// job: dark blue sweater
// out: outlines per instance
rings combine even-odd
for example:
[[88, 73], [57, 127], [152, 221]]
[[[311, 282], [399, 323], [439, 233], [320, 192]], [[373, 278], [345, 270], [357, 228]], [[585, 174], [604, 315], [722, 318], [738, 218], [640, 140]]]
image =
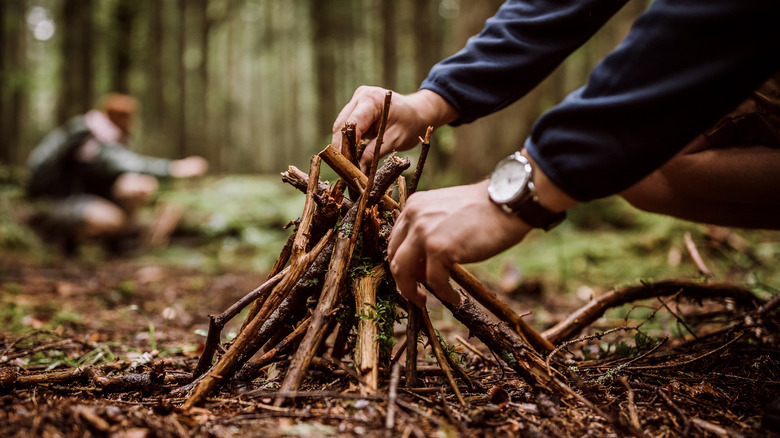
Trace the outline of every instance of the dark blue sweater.
[[[695, 137], [732, 109], [762, 82], [780, 69], [780, 0], [656, 0], [636, 22], [624, 42], [595, 68], [587, 84], [544, 115], [536, 122], [525, 146], [544, 172], [569, 195], [581, 201], [608, 196], [629, 187], [662, 165]], [[438, 93], [455, 107], [461, 117], [455, 124], [469, 122], [507, 106], [524, 95], [544, 78], [570, 53], [585, 41], [627, 1], [620, 0], [508, 0], [486, 24], [482, 32], [469, 40], [464, 49], [434, 66], [421, 87]]]

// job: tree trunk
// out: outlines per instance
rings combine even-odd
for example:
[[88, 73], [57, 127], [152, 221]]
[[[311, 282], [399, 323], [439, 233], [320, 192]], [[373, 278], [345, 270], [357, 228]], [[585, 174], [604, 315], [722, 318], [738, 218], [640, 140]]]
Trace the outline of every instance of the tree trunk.
[[381, 0], [381, 9], [382, 31], [381, 43], [382, 51], [382, 86], [391, 90], [395, 90], [397, 86], [397, 52], [396, 15], [397, 2], [390, 0]]
[[197, 3], [197, 10], [200, 22], [199, 49], [201, 55], [198, 70], [199, 83], [197, 88], [202, 104], [198, 106], [197, 116], [198, 138], [197, 152], [207, 158], [210, 162], [213, 161], [216, 155], [210, 146], [211, 143], [210, 138], [210, 102], [208, 65], [209, 63], [209, 46], [213, 20], [209, 17], [208, 10], [208, 0], [199, 0]]
[[313, 28], [312, 35], [314, 50], [314, 69], [316, 84], [316, 126], [318, 138], [329, 134], [333, 123], [341, 107], [346, 102], [339, 102], [337, 90], [337, 79], [336, 75], [339, 70], [337, 63], [344, 57], [339, 54], [350, 50], [352, 42], [350, 36], [355, 33], [352, 14], [357, 13], [350, 10], [350, 2], [327, 2], [319, 0], [311, 0], [309, 11], [310, 18]]
[[177, 152], [179, 157], [183, 157], [188, 155], [187, 139], [187, 106], [186, 91], [187, 87], [186, 78], [186, 67], [184, 63], [184, 59], [186, 47], [187, 0], [179, 0], [177, 4], [178, 6], [178, 20], [176, 58], [176, 73], [178, 89], [178, 102], [176, 117], [176, 135]]
[[164, 88], [163, 49], [163, 5], [156, 5], [149, 8], [148, 24], [150, 37], [147, 45], [148, 79], [147, 96], [143, 113], [147, 132], [159, 133], [165, 123], [166, 118]]
[[24, 19], [8, 19], [16, 17], [23, 17], [27, 6], [25, 1], [8, 2], [4, 1], [0, 8], [0, 69], [0, 114], [0, 133], [2, 133], [2, 146], [0, 146], [0, 162], [13, 163], [19, 158], [25, 138], [24, 134], [28, 124], [29, 116], [29, 91], [31, 84], [26, 72], [27, 66], [27, 30]]
[[111, 84], [112, 91], [123, 93], [130, 93], [130, 87], [129, 80], [131, 67], [132, 51], [131, 47], [136, 18], [138, 14], [138, 3], [134, 0], [119, 0], [114, 9], [114, 21], [115, 25], [113, 29], [112, 36], [111, 55], [112, 59]]
[[412, 17], [412, 21], [414, 37], [415, 56], [414, 60], [415, 78], [416, 83], [419, 84], [426, 78], [431, 67], [440, 60], [443, 42], [442, 33], [442, 20], [438, 13], [438, 2], [431, 0], [413, 0], [415, 7]]
[[88, 110], [94, 102], [92, 86], [93, 81], [92, 76], [93, 42], [94, 35], [92, 21], [92, 0], [64, 0], [62, 4], [63, 27], [62, 56], [63, 61], [62, 72], [62, 90], [57, 113], [58, 124], [70, 118]]

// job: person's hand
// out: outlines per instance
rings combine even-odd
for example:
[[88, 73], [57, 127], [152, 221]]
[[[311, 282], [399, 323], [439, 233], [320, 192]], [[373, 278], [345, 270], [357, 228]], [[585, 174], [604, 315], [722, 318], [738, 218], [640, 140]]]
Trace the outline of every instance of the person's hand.
[[[393, 93], [388, 119], [380, 154], [384, 156], [395, 150], [407, 150], [413, 147], [419, 142], [418, 137], [424, 135], [428, 126], [437, 127], [456, 120], [458, 116], [453, 107], [437, 94], [428, 90], [421, 90], [408, 95]], [[379, 87], [361, 86], [355, 92], [351, 100], [341, 111], [333, 125], [332, 145], [341, 149], [342, 129], [348, 123], [355, 123], [356, 138], [359, 143], [363, 139], [371, 139], [360, 160], [360, 166], [364, 171], [368, 168], [375, 148], [385, 96], [387, 90]]]
[[424, 283], [437, 293], [440, 298], [455, 303], [459, 302], [459, 296], [449, 283], [449, 269], [456, 263], [469, 263], [484, 260], [500, 253], [521, 241], [531, 228], [517, 217], [506, 212], [489, 200], [487, 190], [488, 180], [475, 184], [414, 193], [408, 200], [392, 231], [388, 249], [390, 268], [399, 289], [405, 297], [420, 307], [425, 306], [426, 296], [417, 283]]
[[206, 173], [208, 169], [208, 161], [199, 156], [190, 156], [186, 158], [172, 161], [170, 164], [169, 170], [171, 175], [176, 178], [187, 178], [200, 176]]

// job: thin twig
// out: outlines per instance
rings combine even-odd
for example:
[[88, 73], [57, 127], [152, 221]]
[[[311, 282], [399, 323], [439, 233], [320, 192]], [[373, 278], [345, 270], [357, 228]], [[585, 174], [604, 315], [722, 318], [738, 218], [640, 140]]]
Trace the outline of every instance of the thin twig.
[[718, 352], [726, 348], [733, 343], [738, 340], [742, 337], [744, 333], [740, 333], [729, 341], [715, 349], [694, 358], [681, 362], [670, 364], [658, 365], [636, 366], [631, 366], [630, 369], [635, 370], [643, 370], [658, 369], [675, 368], [687, 365], [700, 360]]
[[683, 430], [681, 436], [685, 437], [689, 434], [690, 428], [690, 421], [687, 416], [681, 408], [675, 404], [669, 395], [662, 388], [657, 388], [656, 392], [664, 401], [670, 408], [682, 421], [684, 425]]
[[633, 390], [627, 378], [621, 377], [619, 380], [625, 387], [627, 391], [627, 399], [629, 414], [630, 421], [634, 428], [641, 431], [641, 423], [640, 425], [637, 409], [635, 402], [635, 395]]
[[[680, 324], [684, 326], [687, 331], [692, 335], [694, 339], [698, 339], [698, 336], [696, 334], [684, 320], [683, 318], [671, 309], [663, 299], [659, 296], [657, 299], [666, 309]], [[682, 290], [679, 291], [682, 292]]]
[[431, 322], [430, 317], [426, 308], [421, 308], [421, 319], [428, 336], [432, 349], [441, 368], [444, 372], [445, 376], [462, 407], [466, 405], [457, 384], [453, 376], [443, 349], [437, 335], [436, 331]]
[[692, 259], [701, 273], [709, 280], [715, 279], [715, 277], [706, 265], [697, 248], [691, 236], [690, 232], [685, 232], [684, 237], [686, 247]]
[[417, 165], [411, 181], [409, 185], [408, 193], [410, 195], [416, 192], [421, 175], [425, 164], [430, 147], [430, 137], [433, 130], [433, 126], [428, 126], [426, 131], [425, 138], [421, 138], [422, 143], [421, 150]]
[[385, 436], [387, 437], [392, 436], [392, 431], [394, 427], [397, 393], [397, 389], [400, 378], [400, 364], [396, 363], [393, 367], [391, 373], [390, 385], [388, 390], [387, 415], [385, 425]]

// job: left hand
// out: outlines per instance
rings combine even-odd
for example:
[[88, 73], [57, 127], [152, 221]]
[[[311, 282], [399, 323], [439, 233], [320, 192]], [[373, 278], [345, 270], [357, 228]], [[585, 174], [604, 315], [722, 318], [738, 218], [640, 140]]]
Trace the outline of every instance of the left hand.
[[488, 180], [473, 184], [416, 193], [409, 197], [405, 208], [396, 222], [389, 241], [388, 254], [391, 271], [402, 294], [411, 301], [422, 308], [427, 299], [424, 292], [417, 283], [424, 283], [435, 291], [441, 298], [454, 303], [459, 302], [459, 295], [449, 283], [449, 269], [456, 263], [469, 263], [484, 260], [498, 254], [520, 242], [531, 228], [519, 218], [504, 211], [490, 201], [487, 191]]

